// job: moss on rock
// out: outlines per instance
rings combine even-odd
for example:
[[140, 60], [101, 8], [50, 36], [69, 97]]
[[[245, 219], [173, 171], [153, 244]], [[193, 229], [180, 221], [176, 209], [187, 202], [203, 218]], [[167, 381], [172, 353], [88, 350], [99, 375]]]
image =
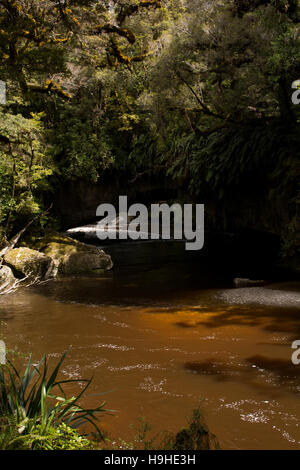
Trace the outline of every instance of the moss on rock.
[[22, 277], [27, 276], [33, 278], [46, 279], [53, 276], [54, 263], [50, 257], [38, 251], [25, 247], [19, 247], [8, 251], [4, 257], [5, 264], [11, 268], [14, 274], [18, 277]]
[[39, 250], [53, 260], [58, 274], [70, 275], [74, 275], [99, 269], [110, 270], [113, 265], [111, 257], [102, 250], [92, 245], [85, 244], [62, 234], [56, 233], [44, 237], [35, 244], [35, 248]]

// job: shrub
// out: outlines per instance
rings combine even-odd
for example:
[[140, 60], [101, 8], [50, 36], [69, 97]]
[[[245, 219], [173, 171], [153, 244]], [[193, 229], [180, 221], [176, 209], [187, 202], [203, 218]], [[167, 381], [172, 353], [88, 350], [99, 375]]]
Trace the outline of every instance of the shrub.
[[[57, 376], [63, 361], [67, 353], [65, 353], [59, 361], [52, 373], [48, 374], [48, 365], [46, 355], [41, 360], [36, 367], [32, 365], [30, 355], [26, 369], [22, 377], [11, 362], [0, 367], [0, 447], [4, 449], [11, 448], [38, 448], [49, 449], [68, 448], [72, 449], [88, 447], [88, 441], [82, 437], [73, 429], [87, 422], [91, 423], [97, 431], [97, 435], [103, 438], [102, 434], [97, 425], [97, 414], [106, 412], [103, 401], [96, 409], [83, 409], [78, 402], [90, 384], [92, 380], [76, 379], [58, 381]], [[86, 382], [81, 392], [76, 397], [67, 398], [62, 385], [71, 382]], [[54, 390], [60, 390], [60, 395], [53, 394]]]

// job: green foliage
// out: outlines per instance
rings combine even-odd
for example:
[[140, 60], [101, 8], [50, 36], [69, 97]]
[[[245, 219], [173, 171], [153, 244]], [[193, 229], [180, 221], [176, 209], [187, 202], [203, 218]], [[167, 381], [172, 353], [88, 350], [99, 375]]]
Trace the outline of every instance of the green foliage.
[[[96, 182], [111, 167], [124, 168], [133, 131], [139, 123], [140, 118], [135, 101], [141, 90], [144, 74], [139, 73], [135, 79], [131, 69], [142, 70], [141, 63], [147, 57], [154, 34], [157, 39], [165, 28], [163, 21], [166, 16], [159, 1], [137, 3], [129, 8], [122, 2], [107, 3], [71, 0], [66, 4], [53, 5], [52, 0], [44, 0], [38, 3], [27, 0], [9, 0], [0, 4], [0, 76], [6, 83], [8, 103], [0, 109], [0, 231], [3, 243], [16, 231], [23, 227], [29, 220], [52, 202], [54, 192], [58, 185], [69, 179], [83, 179]], [[155, 27], [156, 20], [162, 20], [159, 25]]]
[[73, 179], [83, 179], [96, 182], [104, 170], [110, 167], [114, 161], [110, 146], [109, 139], [104, 126], [100, 119], [93, 120], [89, 118], [93, 114], [92, 103], [85, 101], [84, 105], [79, 102], [70, 104], [61, 109], [58, 120], [53, 131], [55, 133], [53, 151], [53, 155], [56, 162], [58, 171], [64, 180]]
[[146, 174], [147, 173], [152, 175], [157, 173], [160, 174], [163, 167], [163, 162], [162, 157], [157, 139], [150, 133], [145, 133], [139, 135], [133, 140], [128, 158], [128, 166], [133, 174], [137, 175], [137, 176]]
[[48, 427], [46, 433], [45, 431], [41, 432], [41, 425], [34, 425], [30, 433], [24, 433], [22, 426], [18, 425], [15, 419], [11, 418], [3, 417], [0, 420], [0, 449], [3, 450], [90, 450], [94, 449], [94, 444], [90, 441], [81, 435], [75, 430], [63, 423], [54, 427], [54, 426]]
[[161, 437], [160, 433], [154, 435], [150, 435], [152, 430], [152, 426], [146, 421], [145, 417], [141, 416], [137, 418], [137, 422], [135, 425], [131, 424], [130, 427], [134, 434], [131, 441], [125, 440], [122, 438], [118, 438], [113, 440], [105, 436], [104, 442], [104, 446], [103, 448], [107, 449], [130, 450], [136, 449], [137, 450], [148, 450], [155, 449], [159, 445], [157, 439]]
[[192, 149], [187, 160], [192, 176], [190, 181], [191, 189], [197, 194], [202, 190], [200, 181], [205, 188], [207, 184], [215, 194], [222, 198], [227, 190], [240, 190], [246, 187], [254, 181], [257, 189], [262, 187], [268, 182], [267, 187], [270, 193], [275, 190], [278, 195], [286, 194], [297, 181], [297, 175], [292, 172], [293, 162], [297, 160], [297, 156], [294, 151], [297, 147], [296, 142], [300, 140], [296, 129], [288, 129], [276, 124], [265, 126], [260, 125], [230, 126], [215, 132], [206, 137], [200, 139]]
[[176, 434], [173, 446], [173, 450], [206, 450], [219, 449], [220, 447], [218, 442], [215, 436], [210, 433], [201, 413], [199, 409], [195, 409], [193, 413], [188, 427], [183, 429]]
[[[6, 81], [8, 102], [0, 108], [0, 235], [3, 243], [37, 214], [50, 205], [59, 187], [69, 180], [84, 180], [100, 184], [105, 179], [134, 181], [145, 176], [173, 177], [190, 199], [204, 195], [206, 200], [252, 193], [251, 180], [255, 179], [270, 197], [287, 198], [291, 205], [290, 221], [294, 220], [298, 173], [295, 162], [298, 158], [300, 109], [291, 102], [291, 83], [300, 77], [299, 8], [295, 2], [269, 1], [218, 0], [213, 3], [202, 0], [133, 1], [100, 2], [69, 0], [67, 4], [53, 5], [53, 1], [8, 0], [0, 4], [0, 79]], [[49, 215], [32, 226], [33, 231], [51, 223]]]
[[[53, 434], [63, 423], [68, 426], [77, 427], [87, 422], [92, 424], [100, 437], [103, 437], [97, 425], [97, 414], [106, 412], [103, 403], [94, 409], [83, 409], [78, 402], [90, 384], [92, 380], [57, 380], [57, 376], [66, 354], [66, 352], [50, 374], [48, 371], [48, 364], [45, 355], [36, 366], [32, 366], [30, 357], [22, 377], [11, 363], [1, 365], [0, 374], [0, 417], [14, 420], [18, 433], [23, 437], [27, 436], [31, 439], [32, 435], [37, 440], [36, 436], [57, 437]], [[77, 396], [67, 398], [63, 389], [63, 385], [72, 382], [82, 382], [86, 384]], [[56, 389], [61, 395], [55, 394]], [[60, 427], [60, 432], [64, 429]], [[70, 432], [66, 429], [66, 433]]]
[[152, 434], [153, 427], [142, 417], [138, 417], [138, 424], [130, 426], [134, 432], [132, 441], [126, 441], [120, 438], [115, 440], [105, 438], [105, 449], [131, 450], [135, 449], [140, 450], [177, 450], [181, 451], [188, 450], [217, 450], [221, 448], [215, 435], [210, 432], [203, 416], [199, 408], [193, 410], [192, 415], [188, 421], [187, 426], [176, 433], [165, 431], [154, 434]]
[[[64, 423], [63, 423], [55, 427], [48, 429], [48, 433], [45, 439], [37, 438], [39, 439], [32, 438], [31, 444], [31, 448], [35, 450], [92, 450], [94, 447], [93, 443], [84, 437], [80, 435], [77, 431]], [[39, 432], [39, 428], [37, 426], [37, 432]]]
[[42, 208], [41, 194], [49, 189], [48, 177], [53, 174], [53, 167], [44, 138], [44, 132], [42, 120], [43, 114], [32, 114], [27, 117], [25, 117], [20, 114], [14, 114], [0, 110], [0, 163], [0, 224], [7, 224], [6, 232], [9, 232], [14, 224], [18, 220], [22, 220], [26, 221], [39, 212]]

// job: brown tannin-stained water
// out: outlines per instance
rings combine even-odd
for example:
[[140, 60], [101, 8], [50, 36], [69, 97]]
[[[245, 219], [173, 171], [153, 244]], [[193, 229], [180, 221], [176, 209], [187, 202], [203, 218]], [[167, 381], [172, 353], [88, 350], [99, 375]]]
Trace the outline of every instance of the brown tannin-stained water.
[[[129, 424], [136, 424], [138, 416], [143, 416], [153, 427], [153, 431], [177, 431], [185, 424], [193, 409], [200, 406], [211, 432], [216, 435], [223, 449], [300, 449], [300, 367], [291, 364], [292, 341], [300, 338], [300, 305], [299, 282], [272, 284], [265, 287], [232, 289], [232, 274], [197, 258], [195, 254], [186, 254], [176, 243], [131, 243], [106, 247], [115, 264], [114, 271], [101, 275], [56, 279], [38, 286], [21, 290], [0, 299], [1, 336], [9, 349], [27, 354], [32, 351], [35, 362], [46, 352], [53, 364], [68, 347], [72, 346], [61, 371], [66, 378], [89, 378], [93, 375], [93, 381], [83, 405], [93, 407], [105, 399], [107, 407], [118, 411], [112, 416], [104, 416], [100, 422], [112, 438], [121, 437], [128, 441], [133, 437]], [[72, 385], [68, 392], [75, 393]], [[103, 396], [94, 395], [105, 392]]]

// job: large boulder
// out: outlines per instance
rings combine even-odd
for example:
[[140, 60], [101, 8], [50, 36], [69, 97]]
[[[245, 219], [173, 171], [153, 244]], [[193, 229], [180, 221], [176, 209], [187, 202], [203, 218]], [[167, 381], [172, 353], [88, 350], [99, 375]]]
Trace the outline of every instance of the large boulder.
[[99, 270], [99, 269], [108, 270], [112, 268], [113, 264], [110, 256], [95, 246], [86, 244], [64, 235], [58, 234], [52, 234], [41, 239], [35, 246], [38, 249], [53, 260], [58, 274], [73, 275]]
[[14, 285], [16, 281], [16, 280], [10, 267], [4, 265], [0, 267], [0, 294], [2, 294], [10, 290]]
[[20, 248], [15, 248], [9, 251], [5, 254], [4, 259], [5, 264], [11, 268], [14, 274], [18, 277], [24, 277], [26, 276], [31, 279], [47, 279], [53, 276], [54, 264], [51, 258], [40, 252], [26, 247], [18, 247]]

